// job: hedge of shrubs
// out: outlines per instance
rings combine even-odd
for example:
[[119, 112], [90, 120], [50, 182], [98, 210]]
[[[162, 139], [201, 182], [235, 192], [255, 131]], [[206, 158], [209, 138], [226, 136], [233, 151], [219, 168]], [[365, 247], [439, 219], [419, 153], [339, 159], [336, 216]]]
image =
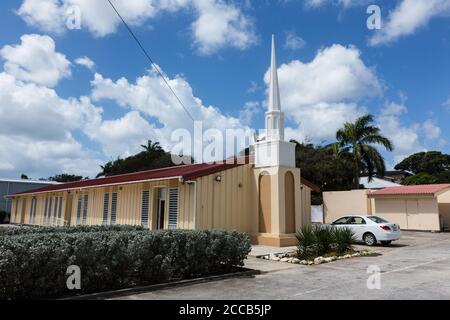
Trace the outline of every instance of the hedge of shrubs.
[[[139, 228], [118, 226], [112, 227], [90, 227], [32, 228], [35, 232], [27, 231], [3, 232], [0, 236], [0, 299], [34, 299], [51, 298], [131, 287], [138, 285], [145, 285], [230, 272], [237, 266], [241, 266], [251, 247], [248, 235], [235, 231], [196, 231], [180, 230], [150, 231]], [[67, 289], [66, 283], [67, 279], [66, 271], [69, 265], [78, 265], [81, 270], [81, 290], [74, 292]]]
[[319, 256], [336, 254], [340, 255], [351, 252], [353, 251], [352, 244], [355, 240], [355, 235], [351, 229], [347, 228], [339, 228], [328, 226], [315, 226], [317, 227], [303, 226], [297, 233], [297, 254], [299, 259], [311, 259]]
[[133, 225], [109, 225], [105, 226], [101, 225], [81, 225], [77, 226], [23, 226], [19, 228], [0, 228], [0, 236], [7, 235], [17, 235], [33, 233], [68, 233], [91, 232], [97, 232], [120, 231], [142, 231], [146, 229], [141, 226]]

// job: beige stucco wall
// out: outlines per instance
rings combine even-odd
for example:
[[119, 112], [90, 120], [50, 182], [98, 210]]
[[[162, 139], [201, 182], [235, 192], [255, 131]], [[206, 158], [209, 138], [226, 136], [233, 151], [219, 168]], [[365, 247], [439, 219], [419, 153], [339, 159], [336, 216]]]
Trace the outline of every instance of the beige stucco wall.
[[441, 225], [445, 230], [450, 229], [450, 190], [438, 194], [437, 198], [438, 200], [439, 212], [441, 219]]
[[[295, 225], [297, 231], [304, 223], [308, 222], [303, 220], [302, 203], [300, 169], [284, 167], [267, 167], [265, 168], [259, 168], [254, 170], [254, 176], [253, 181], [258, 181], [261, 174], [268, 174], [271, 178], [271, 210], [272, 214], [271, 229], [271, 234], [274, 235], [286, 234], [285, 229], [286, 223], [284, 214], [285, 208], [285, 176], [287, 172], [291, 172], [294, 177], [295, 201]], [[259, 188], [257, 184], [255, 187], [256, 192], [252, 201], [256, 203], [253, 217], [256, 218], [256, 222], [258, 222], [259, 216], [258, 206]], [[257, 227], [259, 223], [253, 223], [251, 224], [257, 228], [253, 228], [252, 233], [259, 233]]]
[[369, 215], [372, 213], [373, 201], [368, 199], [367, 195], [371, 190], [362, 190], [340, 191], [323, 192], [324, 219], [325, 223], [330, 223], [345, 215], [354, 214]]
[[[256, 192], [256, 182], [253, 178], [253, 174], [252, 165], [247, 164], [197, 179], [197, 212], [195, 220], [197, 229], [235, 229], [241, 231], [252, 232], [258, 227], [253, 225], [257, 221], [255, 217], [257, 213], [255, 206]], [[216, 181], [217, 175], [221, 175], [221, 182]]]
[[437, 199], [432, 196], [397, 196], [397, 198], [389, 197], [377, 197], [375, 200], [375, 211], [377, 215], [383, 217], [389, 221], [400, 225], [401, 229], [408, 230], [440, 231], [439, 211]]
[[[301, 217], [300, 225], [310, 225], [312, 217], [311, 216], [311, 194], [312, 190], [308, 187], [306, 185], [302, 185], [301, 188], [301, 199], [300, 203], [301, 207], [300, 213], [301, 211]], [[299, 225], [297, 225], [298, 229]]]

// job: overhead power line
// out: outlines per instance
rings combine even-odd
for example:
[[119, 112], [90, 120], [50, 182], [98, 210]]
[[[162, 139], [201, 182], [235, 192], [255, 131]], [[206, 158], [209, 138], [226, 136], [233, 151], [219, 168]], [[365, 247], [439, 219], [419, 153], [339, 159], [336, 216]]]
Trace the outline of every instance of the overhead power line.
[[146, 49], [145, 49], [140, 41], [136, 36], [133, 31], [129, 26], [121, 15], [111, 1], [112, 0], [107, 0], [113, 9], [121, 20], [124, 25], [133, 38], [137, 43], [140, 48], [152, 66], [163, 80], [173, 95], [174, 95], [178, 102], [185, 111], [189, 117], [194, 123], [196, 121], [195, 120], [189, 111], [178, 96], [169, 83], [164, 75], [160, 70], [148, 53]]

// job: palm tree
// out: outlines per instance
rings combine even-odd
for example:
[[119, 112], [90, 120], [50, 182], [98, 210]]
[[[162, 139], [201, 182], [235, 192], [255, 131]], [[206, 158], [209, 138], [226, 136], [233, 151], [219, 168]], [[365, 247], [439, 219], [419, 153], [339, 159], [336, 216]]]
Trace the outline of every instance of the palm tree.
[[154, 142], [153, 144], [152, 140], [148, 140], [147, 143], [147, 145], [141, 145], [141, 146], [145, 151], [146, 152], [151, 153], [155, 151], [161, 151], [162, 149], [162, 148], [159, 143], [160, 142]]
[[337, 142], [331, 145], [336, 154], [341, 156], [345, 154], [350, 156], [354, 162], [355, 166], [355, 170], [354, 183], [356, 188], [359, 188], [359, 179], [362, 172], [367, 173], [370, 182], [375, 173], [383, 175], [386, 169], [384, 159], [374, 145], [375, 144], [382, 145], [387, 151], [392, 151], [394, 147], [391, 141], [387, 138], [381, 135], [378, 127], [371, 124], [374, 120], [372, 115], [366, 115], [358, 118], [354, 123], [346, 122], [343, 128], [337, 131], [336, 138]]

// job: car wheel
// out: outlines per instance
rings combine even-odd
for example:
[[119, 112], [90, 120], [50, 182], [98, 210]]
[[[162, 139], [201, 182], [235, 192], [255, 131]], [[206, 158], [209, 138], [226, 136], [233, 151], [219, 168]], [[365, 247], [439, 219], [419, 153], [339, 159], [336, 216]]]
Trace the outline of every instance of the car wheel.
[[381, 241], [381, 244], [385, 246], [389, 246], [392, 242], [393, 241]]
[[364, 243], [369, 246], [373, 246], [376, 245], [377, 241], [375, 236], [371, 233], [366, 233], [365, 235], [364, 233], [363, 239]]

